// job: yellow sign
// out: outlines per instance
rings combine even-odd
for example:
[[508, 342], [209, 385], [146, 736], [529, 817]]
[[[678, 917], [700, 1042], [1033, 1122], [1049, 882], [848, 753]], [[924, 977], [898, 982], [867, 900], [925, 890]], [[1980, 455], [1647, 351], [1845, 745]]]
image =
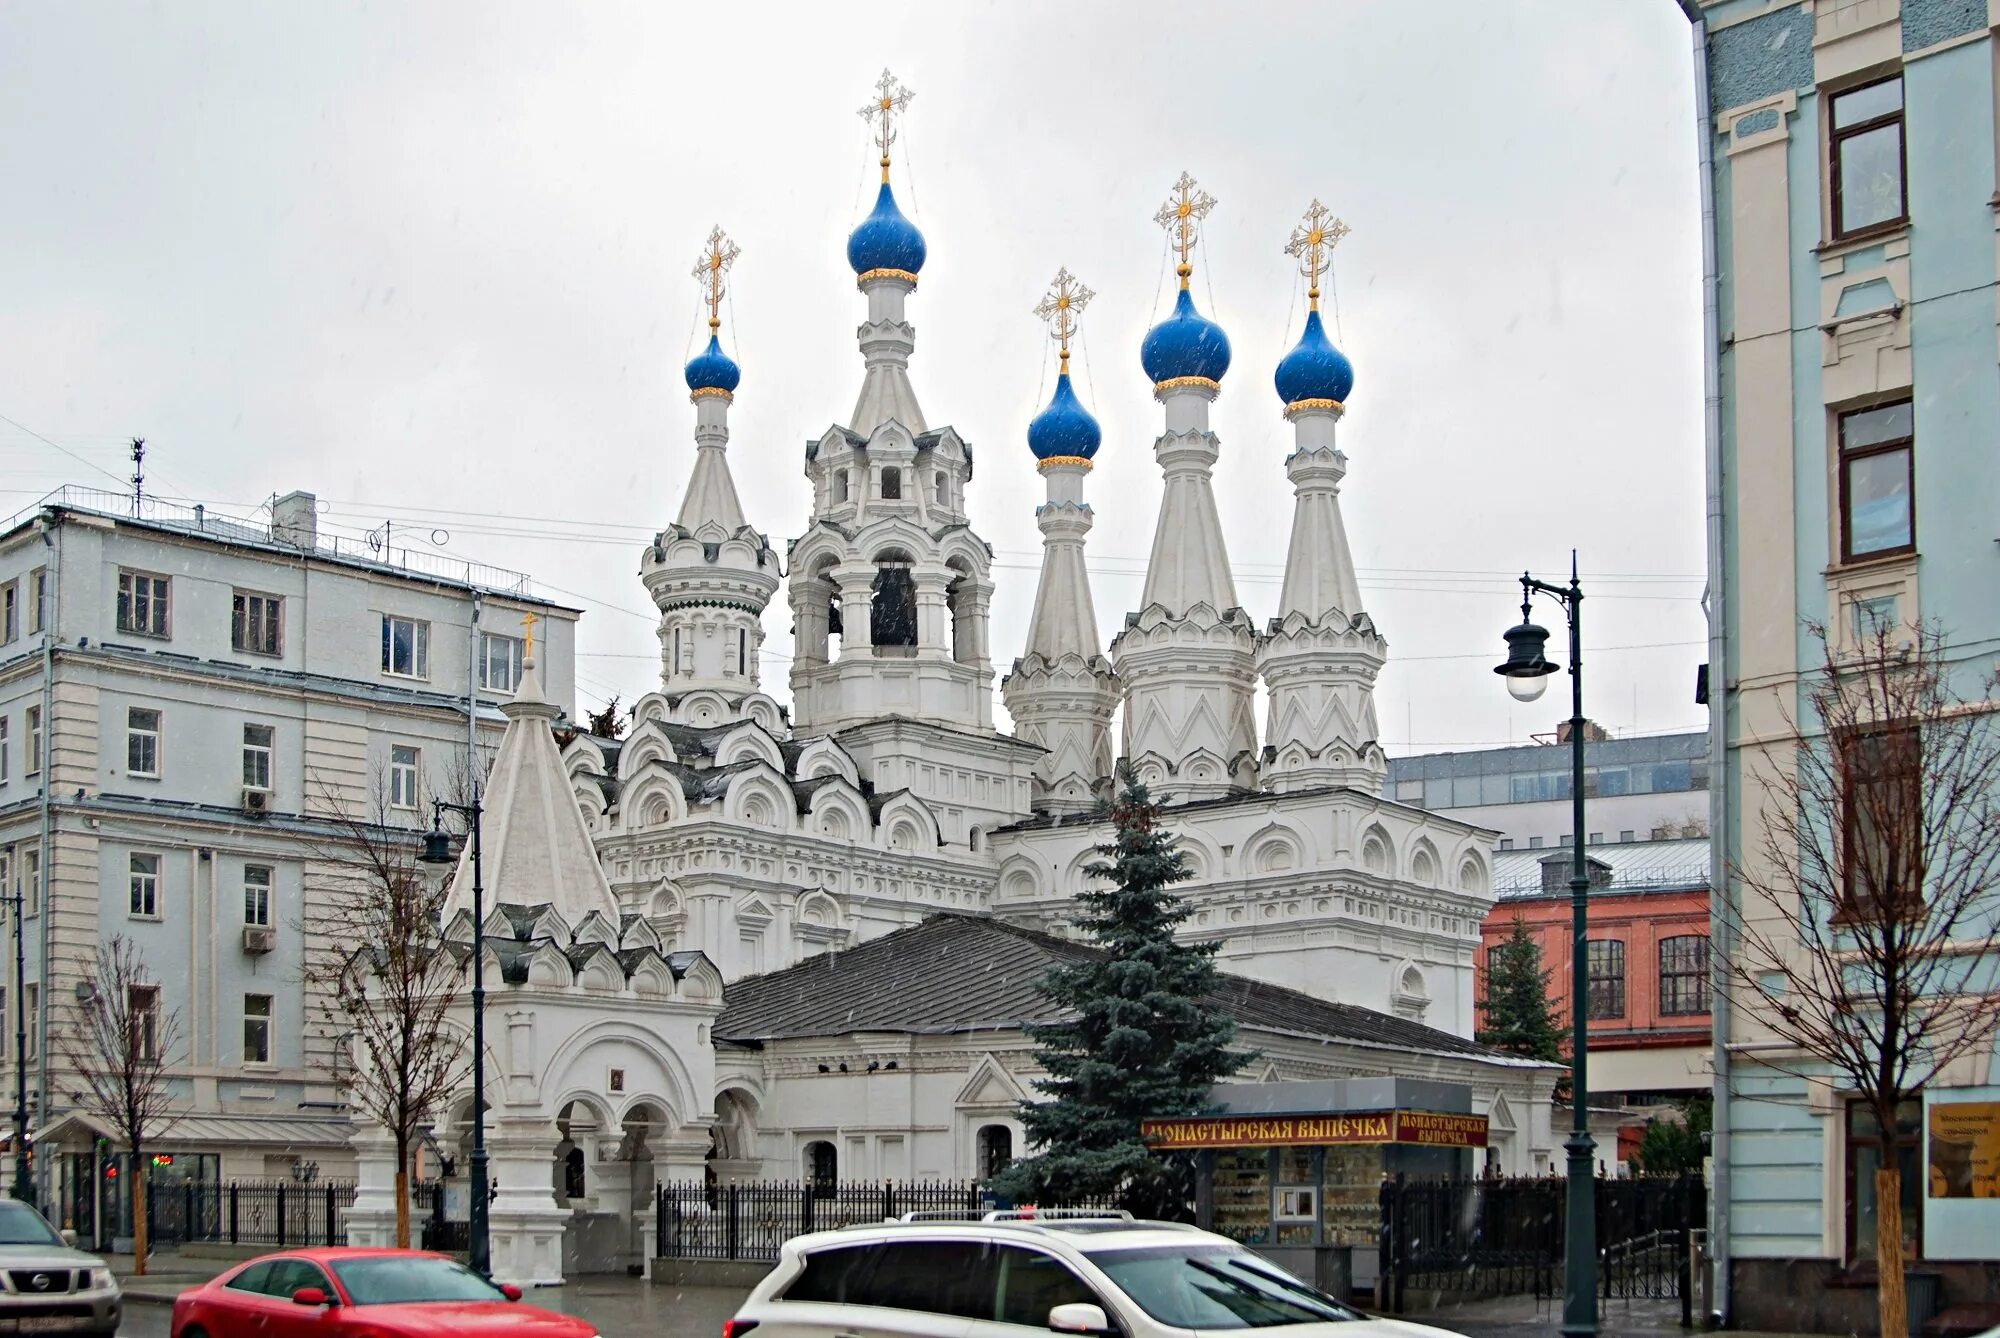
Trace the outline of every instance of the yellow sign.
[[1929, 1196], [1933, 1198], [1967, 1198], [2000, 1199], [2000, 1102], [1934, 1102], [1929, 1109]]
[[1296, 1146], [1385, 1145], [1393, 1144], [1446, 1147], [1485, 1147], [1489, 1126], [1486, 1116], [1399, 1110], [1358, 1114], [1289, 1115], [1255, 1118], [1233, 1117], [1202, 1117], [1146, 1120], [1142, 1124], [1142, 1138], [1148, 1145], [1164, 1150], [1183, 1150]]

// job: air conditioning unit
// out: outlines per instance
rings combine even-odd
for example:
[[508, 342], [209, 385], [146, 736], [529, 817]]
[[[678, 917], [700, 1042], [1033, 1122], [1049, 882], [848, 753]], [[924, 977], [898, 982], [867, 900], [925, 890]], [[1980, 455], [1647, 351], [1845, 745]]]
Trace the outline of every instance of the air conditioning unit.
[[277, 939], [276, 929], [266, 926], [246, 926], [243, 931], [243, 948], [247, 953], [260, 954], [270, 952], [275, 948]]
[[260, 815], [269, 812], [273, 796], [268, 790], [247, 788], [242, 792], [242, 808], [246, 813]]

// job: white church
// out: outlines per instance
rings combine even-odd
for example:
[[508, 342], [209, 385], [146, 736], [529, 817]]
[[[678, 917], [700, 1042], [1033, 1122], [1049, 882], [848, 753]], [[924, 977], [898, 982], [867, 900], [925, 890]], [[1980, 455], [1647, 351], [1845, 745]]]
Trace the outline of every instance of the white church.
[[[1208, 416], [1232, 362], [1226, 333], [1196, 309], [1189, 282], [1207, 196], [1184, 174], [1158, 218], [1179, 258], [1177, 302], [1139, 351], [1163, 423], [1153, 449], [1164, 478], [1143, 597], [1108, 647], [1100, 644], [1083, 548], [1094, 517], [1085, 495], [1101, 432], [1068, 376], [1069, 342], [1089, 294], [1064, 271], [1043, 306], [1063, 360], [1051, 403], [1025, 427], [1029, 456], [1046, 482], [1043, 559], [1029, 634], [999, 682], [1015, 733], [993, 721], [992, 551], [967, 522], [972, 448], [921, 405], [909, 313], [928, 249], [893, 197], [890, 148], [910, 95], [885, 74], [870, 114], [881, 150], [882, 186], [846, 246], [862, 302], [860, 388], [852, 411], [806, 445], [813, 508], [782, 556], [743, 510], [729, 465], [729, 413], [741, 372], [722, 346], [718, 308], [735, 250], [717, 230], [698, 265], [712, 337], [685, 370], [694, 410], [692, 469], [679, 515], [640, 556], [640, 576], [660, 613], [661, 678], [620, 740], [563, 732], [529, 664], [484, 795], [487, 1090], [495, 1276], [526, 1283], [559, 1280], [587, 1222], [634, 1264], [650, 1255], [655, 1181], [974, 1178], [1022, 1150], [1016, 1110], [1038, 1071], [1021, 1024], [1048, 1016], [1033, 984], [1073, 943], [1072, 901], [1110, 828], [1102, 809], [1120, 758], [1161, 798], [1192, 869], [1190, 935], [1220, 941], [1225, 1004], [1258, 1057], [1245, 1080], [1407, 1076], [1467, 1083], [1491, 1126], [1490, 1166], [1520, 1175], [1550, 1168], [1553, 1070], [1474, 1045], [1473, 955], [1491, 895], [1492, 832], [1380, 797], [1385, 766], [1371, 693], [1388, 647], [1363, 607], [1338, 505], [1347, 460], [1335, 441], [1354, 373], [1321, 324], [1318, 282], [1343, 227], [1316, 203], [1292, 239], [1313, 299], [1302, 337], [1275, 369], [1276, 412], [1293, 424], [1291, 537], [1279, 603], [1258, 617], [1239, 602], [1210, 482], [1220, 449]], [[385, 1241], [393, 1223], [393, 1154], [385, 1138], [363, 1131], [350, 1240]], [[782, 586], [796, 637], [788, 710], [760, 680], [763, 619]], [[449, 937], [470, 947], [469, 869], [460, 867]], [[470, 1094], [436, 1128], [440, 1147], [465, 1151]]]

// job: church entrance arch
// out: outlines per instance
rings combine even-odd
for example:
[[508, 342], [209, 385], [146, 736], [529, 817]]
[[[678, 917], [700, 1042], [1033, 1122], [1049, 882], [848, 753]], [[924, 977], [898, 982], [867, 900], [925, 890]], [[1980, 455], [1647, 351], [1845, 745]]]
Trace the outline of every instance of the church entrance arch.
[[741, 1088], [730, 1088], [718, 1093], [716, 1100], [717, 1121], [712, 1127], [707, 1162], [708, 1179], [712, 1185], [754, 1181], [760, 1177], [762, 1166], [758, 1145], [758, 1102], [753, 1094]]
[[558, 1136], [551, 1168], [557, 1205], [571, 1214], [564, 1233], [564, 1275], [622, 1274], [643, 1259], [645, 1219], [653, 1211], [656, 1181], [653, 1148], [669, 1124], [666, 1112], [652, 1101], [640, 1100], [616, 1118], [597, 1100], [579, 1097], [564, 1104], [556, 1122]]

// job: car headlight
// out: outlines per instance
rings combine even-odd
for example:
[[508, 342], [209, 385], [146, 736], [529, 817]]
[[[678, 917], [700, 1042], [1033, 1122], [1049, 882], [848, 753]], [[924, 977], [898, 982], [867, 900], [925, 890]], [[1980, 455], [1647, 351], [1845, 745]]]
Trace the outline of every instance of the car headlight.
[[110, 1269], [106, 1267], [95, 1267], [90, 1270], [89, 1281], [89, 1288], [93, 1290], [109, 1289], [115, 1285], [114, 1277]]

